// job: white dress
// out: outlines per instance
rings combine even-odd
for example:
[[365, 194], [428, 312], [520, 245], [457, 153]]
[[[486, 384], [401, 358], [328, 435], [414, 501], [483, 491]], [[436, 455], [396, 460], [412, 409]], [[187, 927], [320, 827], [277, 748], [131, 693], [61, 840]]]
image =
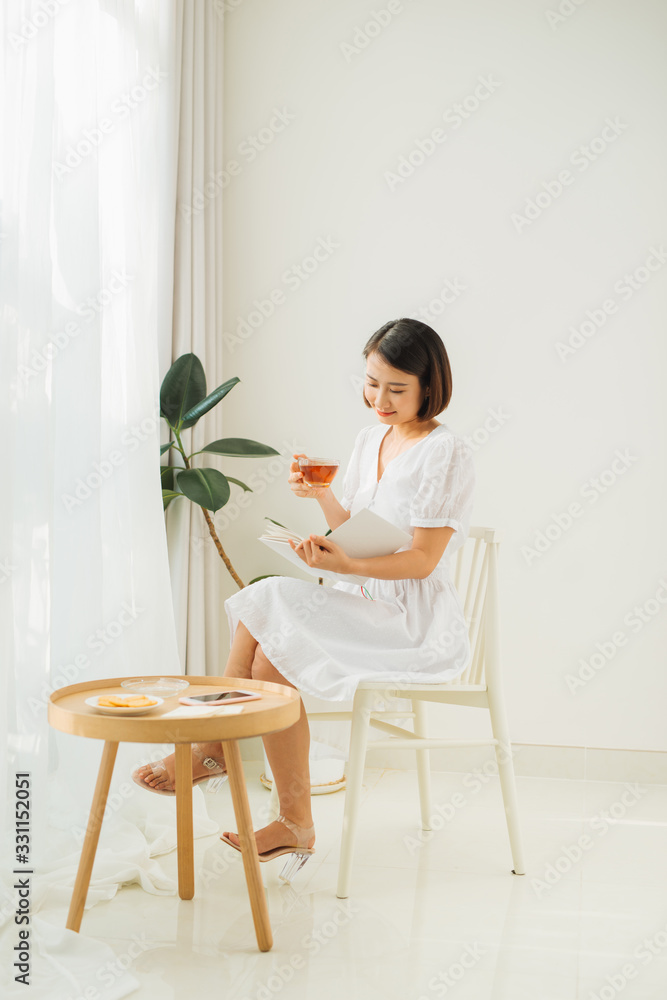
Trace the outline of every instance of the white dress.
[[271, 577], [248, 586], [225, 601], [231, 640], [241, 620], [277, 670], [301, 691], [325, 700], [350, 701], [360, 680], [391, 682], [445, 682], [459, 675], [469, 663], [470, 651], [461, 604], [449, 572], [452, 553], [464, 543], [469, 527], [475, 477], [470, 448], [443, 423], [388, 463], [378, 484], [377, 467], [380, 444], [388, 428], [377, 423], [360, 430], [345, 474], [341, 505], [354, 514], [365, 506], [413, 535], [415, 527], [452, 526], [455, 530], [438, 565], [426, 579], [382, 580], [371, 578], [364, 583], [374, 600], [363, 597], [360, 586], [341, 581], [330, 587], [286, 577]]

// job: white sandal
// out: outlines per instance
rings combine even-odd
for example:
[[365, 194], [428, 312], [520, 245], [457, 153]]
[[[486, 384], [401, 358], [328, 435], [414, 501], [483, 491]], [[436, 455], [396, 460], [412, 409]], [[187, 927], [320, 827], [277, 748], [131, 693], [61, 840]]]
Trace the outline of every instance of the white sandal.
[[[296, 839], [297, 843], [293, 846], [281, 846], [258, 854], [259, 862], [265, 862], [286, 854], [292, 855], [285, 864], [279, 876], [282, 880], [289, 883], [315, 852], [314, 848], [310, 848], [305, 845], [314, 837], [315, 827], [303, 828], [293, 823], [281, 814], [275, 820], [282, 823]], [[242, 848], [229, 839], [229, 833], [225, 832], [219, 839], [240, 852]]]
[[[193, 787], [202, 782], [209, 782], [207, 790], [213, 792], [219, 791], [227, 778], [227, 773], [224, 759], [218, 759], [204, 754], [199, 744], [192, 743], [192, 750], [195, 755], [211, 773], [194, 778], [192, 782]], [[158, 776], [161, 770], [168, 773], [163, 759], [135, 769], [131, 776], [133, 781], [146, 790], [158, 794], [175, 796], [175, 789], [155, 788], [149, 784], [139, 775], [139, 771], [146, 766], [150, 767], [154, 776]]]

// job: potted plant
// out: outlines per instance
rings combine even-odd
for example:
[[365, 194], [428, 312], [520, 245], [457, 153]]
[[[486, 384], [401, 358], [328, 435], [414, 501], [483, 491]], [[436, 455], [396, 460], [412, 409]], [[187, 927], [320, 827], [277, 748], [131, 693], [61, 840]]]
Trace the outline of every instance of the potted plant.
[[206, 378], [200, 359], [192, 352], [178, 357], [163, 379], [160, 392], [160, 414], [167, 424], [170, 436], [169, 442], [161, 446], [160, 455], [177, 453], [183, 464], [161, 466], [163, 505], [165, 509], [178, 498], [184, 497], [201, 507], [210, 535], [223, 562], [239, 588], [246, 586], [237, 574], [218, 537], [211, 514], [225, 506], [231, 497], [231, 483], [246, 491], [253, 492], [247, 484], [214, 468], [193, 466], [192, 461], [196, 456], [204, 454], [238, 458], [274, 456], [280, 454], [274, 448], [251, 439], [232, 437], [213, 441], [197, 451], [187, 454], [182, 439], [182, 432], [192, 427], [224, 398], [241, 380], [237, 377], [231, 378], [207, 395]]

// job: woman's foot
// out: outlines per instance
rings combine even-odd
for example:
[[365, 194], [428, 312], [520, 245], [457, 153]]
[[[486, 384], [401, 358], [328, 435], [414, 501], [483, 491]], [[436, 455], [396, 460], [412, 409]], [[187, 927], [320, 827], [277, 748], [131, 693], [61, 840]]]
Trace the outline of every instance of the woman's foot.
[[[280, 820], [276, 820], [255, 832], [256, 847], [259, 855], [278, 848], [297, 846], [312, 849], [315, 843], [315, 835], [311, 817], [302, 821], [304, 825], [290, 824], [298, 826], [305, 834], [311, 832], [309, 836], [299, 837]], [[240, 849], [238, 834], [225, 832], [224, 836], [235, 846]]]
[[[144, 765], [133, 772], [132, 776], [137, 784], [147, 786], [149, 790], [170, 794], [175, 794], [175, 754], [171, 754], [163, 759]], [[192, 744], [192, 767], [193, 785], [207, 779], [225, 774], [226, 770], [220, 742], [210, 743]]]

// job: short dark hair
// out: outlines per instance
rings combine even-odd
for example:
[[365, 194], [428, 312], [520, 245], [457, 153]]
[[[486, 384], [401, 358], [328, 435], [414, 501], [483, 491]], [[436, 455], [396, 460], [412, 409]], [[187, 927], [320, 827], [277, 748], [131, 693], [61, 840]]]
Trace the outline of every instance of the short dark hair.
[[[443, 341], [433, 329], [423, 322], [410, 318], [401, 318], [387, 323], [372, 335], [363, 349], [363, 355], [366, 360], [371, 353], [377, 352], [384, 361], [400, 371], [417, 376], [422, 388], [430, 390], [417, 414], [419, 420], [428, 421], [443, 411], [449, 404], [452, 393], [452, 377], [450, 363]], [[367, 407], [371, 407], [364, 393], [364, 402]]]

